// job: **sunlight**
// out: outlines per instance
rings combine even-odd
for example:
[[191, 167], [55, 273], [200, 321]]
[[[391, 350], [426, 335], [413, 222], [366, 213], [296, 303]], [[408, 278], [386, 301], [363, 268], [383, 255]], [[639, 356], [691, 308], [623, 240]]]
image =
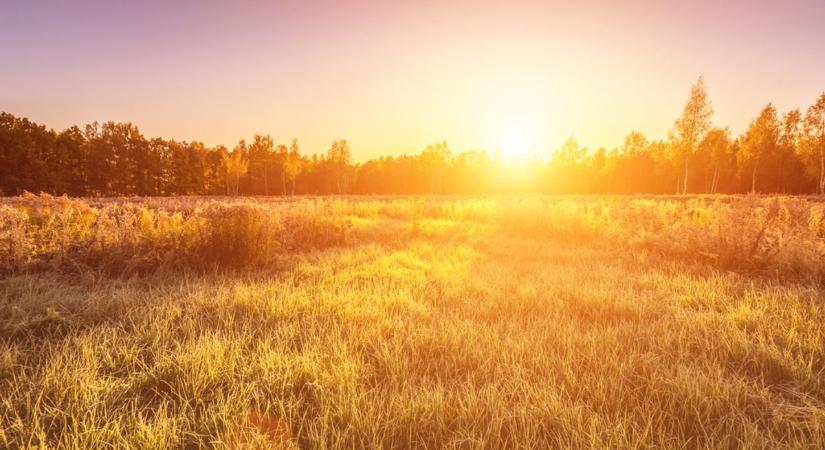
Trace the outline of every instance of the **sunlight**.
[[536, 128], [524, 118], [511, 118], [500, 123], [496, 133], [496, 151], [502, 160], [509, 163], [513, 163], [527, 160], [534, 155], [537, 135]]

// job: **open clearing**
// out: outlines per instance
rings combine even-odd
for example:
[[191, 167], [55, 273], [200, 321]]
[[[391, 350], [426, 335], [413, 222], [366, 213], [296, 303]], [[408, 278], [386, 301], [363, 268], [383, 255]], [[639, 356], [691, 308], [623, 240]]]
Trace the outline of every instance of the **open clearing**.
[[343, 448], [825, 448], [825, 295], [822, 278], [823, 204], [799, 199], [709, 197], [684, 200], [627, 197], [432, 199], [306, 200], [290, 203], [148, 199], [98, 204], [29, 196], [1, 205], [4, 276], [0, 280], [0, 447], [137, 448], [218, 447]]

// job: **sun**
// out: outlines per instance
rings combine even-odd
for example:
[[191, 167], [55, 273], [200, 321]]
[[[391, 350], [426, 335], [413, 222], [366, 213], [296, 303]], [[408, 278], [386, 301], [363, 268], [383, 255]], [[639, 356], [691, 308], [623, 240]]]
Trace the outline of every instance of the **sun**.
[[535, 153], [536, 137], [536, 130], [527, 120], [511, 118], [502, 121], [497, 128], [495, 149], [504, 162], [512, 163], [525, 161], [531, 157]]

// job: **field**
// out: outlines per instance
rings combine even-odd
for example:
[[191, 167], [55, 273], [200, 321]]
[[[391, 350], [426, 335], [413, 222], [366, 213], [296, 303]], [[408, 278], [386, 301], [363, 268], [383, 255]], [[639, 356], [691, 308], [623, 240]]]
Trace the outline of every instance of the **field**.
[[825, 448], [825, 204], [802, 198], [701, 196], [681, 197], [479, 197], [274, 199], [152, 198], [81, 200], [28, 195], [0, 202], [0, 447], [126, 448]]

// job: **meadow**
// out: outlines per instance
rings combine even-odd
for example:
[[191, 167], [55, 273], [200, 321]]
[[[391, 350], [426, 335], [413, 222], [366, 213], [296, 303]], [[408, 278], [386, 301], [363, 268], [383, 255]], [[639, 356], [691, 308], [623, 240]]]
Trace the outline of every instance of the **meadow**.
[[242, 198], [164, 198], [74, 199], [29, 194], [0, 201], [0, 447], [9, 448], [759, 448], [825, 448], [825, 205], [816, 198], [757, 196], [578, 196]]

